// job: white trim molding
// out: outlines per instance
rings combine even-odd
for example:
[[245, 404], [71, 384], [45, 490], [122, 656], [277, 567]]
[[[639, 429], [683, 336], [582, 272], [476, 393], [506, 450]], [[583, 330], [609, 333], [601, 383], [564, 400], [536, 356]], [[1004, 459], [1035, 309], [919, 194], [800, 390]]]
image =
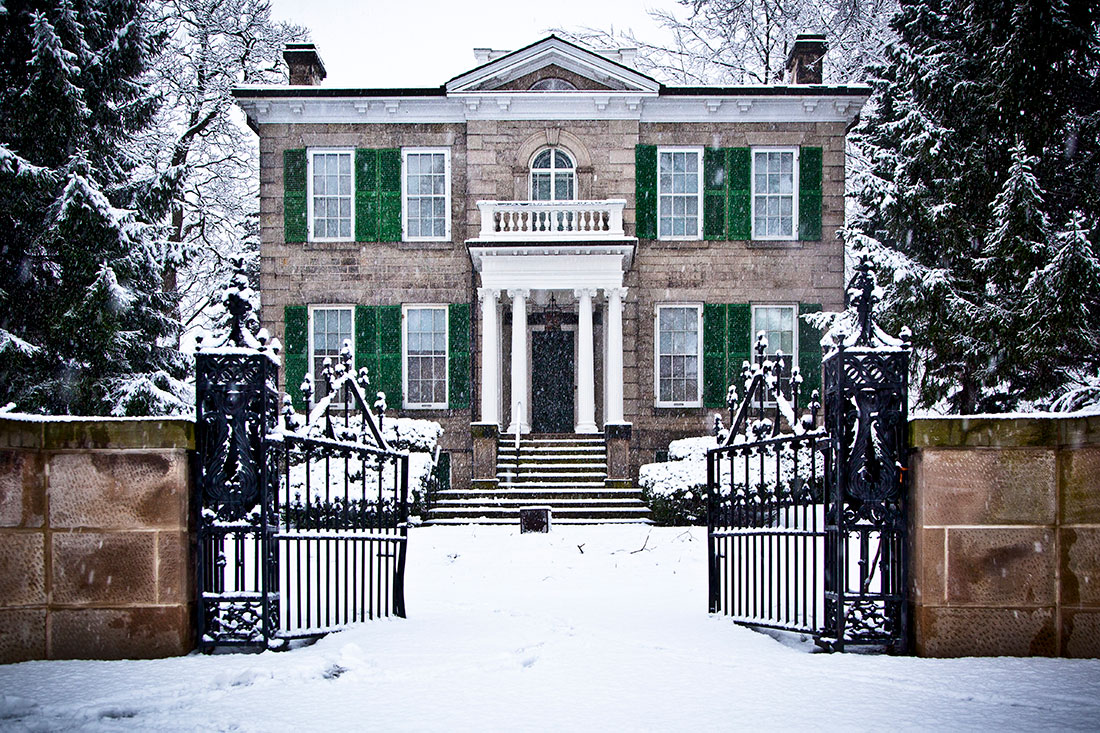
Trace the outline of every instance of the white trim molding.
[[[402, 305], [401, 334], [402, 380], [402, 403], [404, 409], [446, 409], [448, 405], [447, 399], [449, 394], [449, 310], [446, 304], [434, 304], [408, 303]], [[444, 376], [443, 394], [444, 398], [443, 402], [421, 403], [410, 402], [408, 396], [410, 383], [408, 377], [408, 338], [409, 334], [408, 325], [408, 314], [410, 310], [442, 311], [444, 315], [444, 346], [443, 350], [444, 364]], [[433, 353], [432, 358], [439, 356]]]
[[[318, 356], [315, 352], [315, 340], [314, 335], [315, 317], [316, 311], [348, 311], [350, 315], [350, 326], [348, 339], [352, 358], [352, 366], [354, 370], [355, 356], [355, 305], [339, 303], [333, 304], [318, 303], [320, 304], [308, 304], [307, 309], [307, 373], [313, 375], [314, 383], [313, 404], [309, 405], [311, 409], [317, 401], [321, 391], [322, 377], [315, 365]], [[342, 348], [342, 344], [338, 347], [336, 355], [325, 354], [325, 358], [333, 358], [333, 364]]]
[[[751, 239], [755, 241], [793, 241], [799, 239], [799, 188], [800, 182], [799, 178], [800, 150], [799, 146], [752, 146], [750, 150], [750, 213]], [[792, 190], [790, 194], [761, 192], [756, 191], [757, 174], [756, 159], [758, 153], [790, 153], [792, 157]], [[758, 233], [756, 227], [756, 199], [758, 195], [763, 196], [773, 195], [778, 196], [785, 196], [790, 195], [792, 200], [791, 221], [791, 235], [770, 235]]]
[[[354, 241], [356, 236], [355, 227], [356, 220], [355, 201], [355, 148], [341, 147], [328, 148], [320, 147], [312, 147], [307, 149], [306, 187], [307, 221], [307, 242], [347, 242]], [[345, 155], [349, 156], [350, 184], [350, 190], [347, 196], [350, 203], [350, 235], [345, 237], [317, 237], [314, 232], [314, 199], [315, 195], [314, 186], [314, 158], [318, 155]], [[331, 195], [326, 191], [326, 195]]]
[[[653, 349], [654, 359], [653, 366], [654, 406], [662, 408], [688, 407], [686, 408], [702, 407], [703, 377], [703, 304], [698, 302], [670, 302], [655, 304], [654, 309]], [[660, 315], [662, 310], [673, 308], [686, 308], [695, 310], [697, 314], [696, 327], [696, 385], [697, 389], [696, 399], [687, 401], [661, 400], [660, 385], [661, 374], [660, 367], [661, 352], [660, 347]]]
[[[291, 96], [288, 86], [240, 87], [236, 101], [254, 125], [269, 124], [368, 123], [372, 124], [463, 123], [474, 120], [637, 120], [641, 122], [836, 122], [848, 125], [854, 122], [871, 91], [865, 87], [852, 87], [857, 93], [756, 94], [746, 91], [659, 96], [656, 92], [473, 92], [444, 96], [373, 96], [365, 96], [356, 90], [330, 90], [335, 93], [322, 96]], [[807, 107], [806, 101], [818, 102]]]
[[[402, 240], [409, 242], [436, 241], [450, 241], [451, 237], [452, 201], [451, 188], [452, 184], [451, 167], [451, 151], [449, 147], [402, 147], [401, 152], [402, 165], [401, 181]], [[409, 154], [443, 154], [444, 158], [444, 234], [440, 236], [419, 236], [413, 237], [408, 235], [408, 200], [409, 196], [408, 187], [409, 173], [408, 158]]]
[[[703, 146], [658, 146], [657, 151], [657, 197], [656, 195], [658, 239], [663, 241], [690, 240], [703, 240], [703, 166]], [[694, 195], [696, 202], [696, 232], [692, 234], [661, 234], [661, 197], [672, 197], [674, 206], [676, 197], [687, 199], [691, 197], [691, 192], [664, 191], [661, 187], [662, 174], [661, 161], [662, 155], [670, 154], [674, 156], [687, 153], [694, 154], [696, 162], [695, 180], [696, 188]], [[676, 215], [674, 210], [669, 216], [674, 220]], [[673, 169], [669, 174], [675, 174]], [[689, 218], [686, 214], [683, 218]]]

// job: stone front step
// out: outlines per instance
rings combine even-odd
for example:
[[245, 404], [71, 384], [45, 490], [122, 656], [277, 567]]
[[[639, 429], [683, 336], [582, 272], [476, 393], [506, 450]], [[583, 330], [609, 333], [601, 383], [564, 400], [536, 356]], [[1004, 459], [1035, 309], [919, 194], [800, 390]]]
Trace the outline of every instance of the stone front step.
[[520, 508], [533, 505], [551, 506], [554, 510], [591, 507], [604, 509], [609, 508], [623, 508], [636, 509], [641, 505], [636, 498], [563, 498], [541, 499], [537, 502], [526, 498], [493, 498], [477, 497], [468, 499], [456, 499], [437, 502], [433, 508], [439, 510], [466, 509], [472, 507], [481, 507], [488, 506], [508, 508]]
[[529, 504], [548, 503], [561, 499], [601, 500], [616, 499], [628, 499], [641, 503], [641, 492], [637, 489], [606, 488], [602, 484], [598, 487], [569, 487], [539, 488], [468, 490], [450, 490], [438, 492], [435, 496], [436, 504], [457, 501], [477, 500], [487, 502], [500, 500], [505, 501], [522, 501]]
[[573, 482], [584, 483], [602, 483], [606, 476], [604, 472], [567, 472], [537, 471], [521, 471], [519, 475], [502, 474], [498, 475], [498, 482], [501, 488], [513, 487], [525, 483], [569, 483]]
[[[470, 524], [518, 526], [518, 518], [506, 517], [480, 517], [475, 520], [467, 518], [450, 518], [432, 519], [424, 524], [428, 525], [466, 525]], [[560, 518], [556, 516], [552, 518], [552, 525], [558, 524], [563, 525], [621, 524], [647, 524], [651, 523], [649, 519], [637, 518], [598, 518], [594, 519]]]
[[[638, 508], [598, 508], [588, 507], [566, 508], [552, 507], [552, 523], [560, 519], [585, 519], [589, 520], [612, 519], [626, 519], [630, 518], [649, 519], [649, 513], [645, 506]], [[520, 507], [482, 506], [456, 509], [433, 507], [430, 524], [442, 519], [461, 519], [476, 520], [482, 518], [513, 519], [518, 525]]]
[[497, 485], [478, 489], [443, 491], [436, 495], [427, 524], [491, 523], [496, 524], [518, 524], [520, 508], [528, 506], [550, 506], [553, 523], [649, 522], [649, 512], [638, 490], [606, 486], [606, 445], [602, 435], [523, 435], [517, 452], [513, 437], [503, 435], [498, 446]]

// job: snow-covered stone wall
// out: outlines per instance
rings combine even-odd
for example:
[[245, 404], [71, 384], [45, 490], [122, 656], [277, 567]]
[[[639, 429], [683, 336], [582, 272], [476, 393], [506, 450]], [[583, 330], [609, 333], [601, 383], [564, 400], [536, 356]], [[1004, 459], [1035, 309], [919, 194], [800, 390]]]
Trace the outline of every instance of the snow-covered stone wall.
[[912, 574], [916, 651], [923, 656], [1036, 656], [1100, 657], [1100, 415], [1071, 418], [1019, 416], [1003, 417], [916, 418], [911, 421]]
[[186, 654], [192, 647], [192, 576], [188, 512], [195, 425], [190, 420], [156, 419], [49, 418], [6, 414], [0, 417], [0, 664], [33, 659], [94, 658], [148, 658]]

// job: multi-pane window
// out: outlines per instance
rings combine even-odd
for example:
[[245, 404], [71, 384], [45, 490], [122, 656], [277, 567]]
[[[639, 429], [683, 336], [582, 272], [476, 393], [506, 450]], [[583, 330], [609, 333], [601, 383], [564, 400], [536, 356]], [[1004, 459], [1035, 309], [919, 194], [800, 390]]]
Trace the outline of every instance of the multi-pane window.
[[449, 197], [449, 164], [447, 150], [404, 150], [404, 189], [405, 239], [445, 239], [449, 237], [448, 201]]
[[575, 196], [575, 165], [573, 159], [564, 151], [554, 148], [549, 148], [540, 152], [532, 161], [530, 183], [532, 200], [547, 201], [573, 200]]
[[700, 234], [701, 188], [702, 167], [700, 163], [701, 152], [697, 150], [660, 149], [658, 155], [658, 233], [660, 238], [698, 238]]
[[310, 362], [314, 379], [316, 401], [327, 395], [327, 385], [322, 373], [326, 357], [335, 365], [339, 360], [341, 350], [346, 342], [354, 349], [352, 307], [313, 307], [311, 311], [311, 358]]
[[795, 306], [773, 305], [753, 306], [753, 343], [755, 344], [756, 336], [763, 332], [768, 344], [766, 351], [767, 358], [773, 361], [780, 361], [776, 355], [781, 352], [782, 356], [780, 387], [783, 395], [789, 399], [791, 395], [790, 386], [790, 376], [795, 357], [796, 331]]
[[406, 407], [445, 407], [447, 402], [447, 311], [445, 307], [409, 306], [405, 310], [405, 369]]
[[753, 150], [753, 237], [757, 239], [793, 239], [795, 235], [796, 203], [795, 150]]
[[660, 306], [657, 310], [657, 404], [670, 406], [698, 404], [700, 398], [699, 381], [700, 353], [700, 306]]
[[350, 240], [353, 236], [353, 171], [351, 151], [312, 151], [310, 158], [310, 214], [311, 238], [317, 240]]

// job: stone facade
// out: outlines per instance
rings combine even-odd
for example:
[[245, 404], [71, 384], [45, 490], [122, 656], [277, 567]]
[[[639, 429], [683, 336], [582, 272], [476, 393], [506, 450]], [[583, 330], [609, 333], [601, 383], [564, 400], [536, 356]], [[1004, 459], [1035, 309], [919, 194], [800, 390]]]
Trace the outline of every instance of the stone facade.
[[[760, 120], [739, 122], [711, 112], [781, 103], [789, 90], [769, 89], [767, 98], [754, 98], [751, 88], [736, 92], [716, 90], [702, 115], [715, 121], [650, 122], [637, 111], [641, 101], [619, 96], [610, 102], [598, 96], [604, 89], [622, 95], [623, 83], [600, 80], [561, 60], [511, 77], [470, 83], [489, 96], [454, 108], [461, 121], [427, 122], [435, 112], [415, 110], [450, 109], [447, 95], [425, 90], [424, 98], [386, 97], [381, 89], [357, 99], [349, 89], [349, 100], [363, 121], [351, 122], [326, 99], [340, 97], [340, 89], [295, 101], [296, 90], [287, 91], [293, 123], [273, 111], [284, 101], [277, 92], [257, 103], [241, 99], [260, 137], [261, 226], [261, 282], [264, 326], [282, 338], [285, 305], [374, 305], [470, 303], [472, 313], [470, 409], [407, 411], [409, 416], [438, 420], [445, 428], [442, 449], [451, 452], [452, 487], [466, 487], [471, 482], [471, 423], [480, 421], [481, 374], [478, 287], [483, 284], [466, 247], [479, 236], [482, 217], [478, 201], [522, 201], [529, 198], [530, 159], [542, 148], [555, 145], [569, 151], [576, 163], [576, 199], [592, 201], [625, 200], [622, 216], [625, 238], [636, 236], [635, 145], [741, 148], [757, 146], [809, 146], [823, 149], [821, 239], [813, 241], [769, 241], [639, 240], [621, 282], [628, 289], [622, 313], [622, 388], [624, 419], [633, 425], [629, 456], [631, 476], [673, 439], [707, 432], [716, 409], [655, 407], [654, 318], [659, 303], [812, 303], [831, 311], [843, 307], [843, 245], [835, 235], [844, 222], [845, 133], [862, 100], [857, 89], [840, 90], [850, 96], [819, 102], [820, 88], [783, 114], [760, 112]], [[287, 242], [283, 229], [283, 154], [287, 149], [440, 147], [450, 149], [451, 240], [442, 242]], [[513, 106], [539, 95], [521, 92], [544, 77], [564, 78], [579, 87], [577, 104], [597, 104], [590, 119], [567, 110], [560, 118], [529, 119]], [[602, 292], [595, 300], [595, 397], [597, 425], [603, 426], [606, 304]], [[499, 306], [502, 430], [508, 426], [511, 311], [506, 297]], [[607, 105], [622, 103], [633, 117], [598, 112]], [[669, 100], [678, 109], [704, 109], [702, 102]], [[501, 97], [502, 92], [520, 92], [515, 104]], [[564, 329], [575, 329], [575, 313]]]
[[965, 418], [917, 419], [911, 422], [912, 574], [916, 651], [923, 656], [1043, 656], [1100, 657], [1100, 417], [995, 419]]
[[192, 648], [193, 580], [189, 506], [194, 427], [192, 422], [179, 420], [32, 420], [1, 418], [0, 423], [0, 663], [39, 659], [95, 658], [100, 659], [160, 657], [187, 653]]

